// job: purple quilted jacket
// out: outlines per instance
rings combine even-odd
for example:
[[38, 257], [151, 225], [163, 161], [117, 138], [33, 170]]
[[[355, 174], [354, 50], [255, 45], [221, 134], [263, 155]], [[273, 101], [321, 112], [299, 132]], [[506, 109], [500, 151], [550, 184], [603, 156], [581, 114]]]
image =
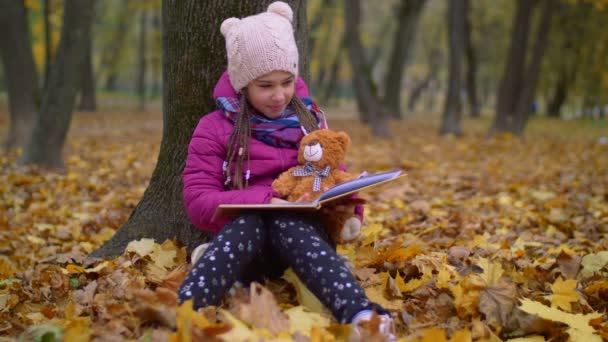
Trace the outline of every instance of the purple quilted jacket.
[[[183, 197], [186, 210], [192, 223], [200, 229], [213, 232], [217, 232], [229, 221], [225, 218], [216, 218], [212, 219], [215, 211], [220, 204], [258, 204], [269, 203], [274, 194], [271, 185], [272, 181], [284, 171], [297, 164], [297, 149], [274, 147], [252, 138], [249, 143], [250, 149], [250, 171], [249, 188], [242, 190], [229, 190], [224, 187], [224, 177], [222, 173], [222, 166], [226, 156], [228, 141], [233, 129], [233, 123], [227, 119], [222, 111], [216, 110], [202, 117], [195, 129], [189, 145], [185, 168], [182, 175], [183, 183]], [[236, 92], [232, 87], [226, 71], [216, 85], [213, 93], [214, 99], [221, 97], [238, 97]], [[296, 83], [296, 95], [300, 97], [309, 97], [309, 91], [304, 81], [299, 77]], [[363, 207], [358, 207], [355, 211], [359, 216], [363, 216]]]

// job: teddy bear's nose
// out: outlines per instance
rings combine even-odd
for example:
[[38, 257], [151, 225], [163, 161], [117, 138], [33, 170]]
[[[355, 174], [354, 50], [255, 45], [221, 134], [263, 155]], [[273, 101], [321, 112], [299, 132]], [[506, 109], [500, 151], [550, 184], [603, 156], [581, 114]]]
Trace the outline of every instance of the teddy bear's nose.
[[306, 146], [313, 146], [319, 144], [319, 141], [317, 140], [312, 140], [306, 144], [308, 145]]

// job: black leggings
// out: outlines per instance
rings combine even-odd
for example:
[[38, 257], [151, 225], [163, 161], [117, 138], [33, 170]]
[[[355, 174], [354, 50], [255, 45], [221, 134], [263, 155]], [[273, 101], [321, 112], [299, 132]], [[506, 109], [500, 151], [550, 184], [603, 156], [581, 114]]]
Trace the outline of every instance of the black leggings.
[[250, 212], [241, 215], [226, 225], [213, 240], [202, 256], [198, 260], [178, 290], [179, 303], [194, 297], [194, 309], [210, 305], [218, 305], [226, 291], [238, 280], [245, 282], [280, 276], [287, 267], [291, 267], [309, 289], [333, 314], [340, 323], [349, 323], [355, 314], [365, 309], [374, 310], [381, 314], [388, 314], [386, 310], [369, 300], [340, 257], [335, 251], [335, 246], [330, 241], [320, 221], [314, 215], [282, 212]]

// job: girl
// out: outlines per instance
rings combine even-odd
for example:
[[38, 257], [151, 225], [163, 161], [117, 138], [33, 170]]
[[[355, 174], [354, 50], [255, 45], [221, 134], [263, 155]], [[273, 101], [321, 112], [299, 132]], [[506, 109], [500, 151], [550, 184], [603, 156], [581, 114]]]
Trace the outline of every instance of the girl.
[[[286, 202], [276, 197], [271, 187], [272, 181], [282, 172], [297, 164], [298, 144], [304, 133], [327, 127], [322, 114], [308, 97], [307, 87], [298, 76], [298, 53], [291, 23], [293, 15], [291, 8], [284, 2], [273, 2], [266, 12], [241, 19], [229, 18], [222, 23], [221, 31], [226, 40], [228, 71], [221, 77], [214, 90], [214, 97], [220, 109], [204, 116], [193, 133], [183, 174], [185, 206], [190, 219], [197, 227], [217, 233], [197, 261], [195, 255], [203, 249], [198, 247], [193, 254], [193, 267], [179, 289], [179, 303], [193, 297], [195, 308], [219, 304], [225, 292], [238, 280], [246, 283], [264, 278], [280, 276], [287, 267], [292, 267], [300, 278], [341, 323], [355, 323], [370, 319], [375, 310], [381, 317], [381, 332], [394, 341], [392, 320], [389, 312], [369, 300], [340, 258], [317, 217], [288, 212], [247, 212], [230, 221], [221, 219], [212, 220], [216, 208], [223, 203], [242, 204]], [[362, 217], [362, 208], [358, 207], [357, 213]]]

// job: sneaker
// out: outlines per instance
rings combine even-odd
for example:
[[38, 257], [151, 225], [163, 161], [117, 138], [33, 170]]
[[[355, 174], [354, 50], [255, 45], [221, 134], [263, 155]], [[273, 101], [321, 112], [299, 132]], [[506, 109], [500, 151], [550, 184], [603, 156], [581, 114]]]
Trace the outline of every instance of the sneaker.
[[385, 314], [379, 315], [374, 310], [363, 310], [355, 315], [352, 321], [353, 329], [353, 336], [355, 339], [360, 341], [367, 340], [371, 337], [377, 337], [381, 336], [385, 338], [385, 341], [392, 342], [396, 342], [397, 340], [395, 326], [394, 322], [391, 316]]
[[195, 248], [191, 254], [191, 264], [194, 265], [197, 261], [203, 254], [208, 247], [209, 247], [210, 243], [203, 243]]

